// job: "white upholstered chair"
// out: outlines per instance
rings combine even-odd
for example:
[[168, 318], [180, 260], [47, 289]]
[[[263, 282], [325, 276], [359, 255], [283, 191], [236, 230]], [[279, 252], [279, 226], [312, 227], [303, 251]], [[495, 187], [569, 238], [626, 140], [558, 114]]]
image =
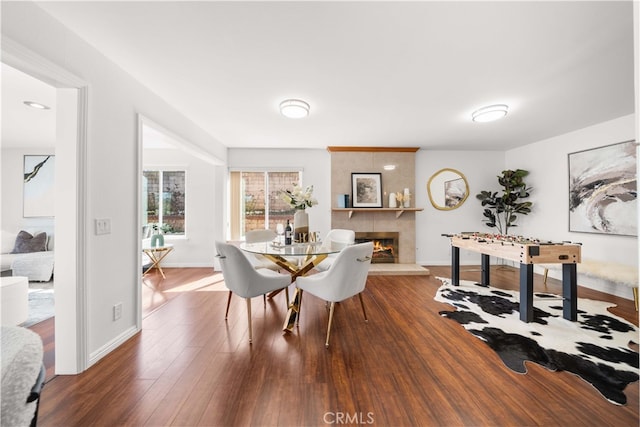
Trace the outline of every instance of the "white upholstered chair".
[[[326, 246], [332, 249], [342, 249], [347, 246], [354, 244], [355, 240], [355, 233], [353, 230], [343, 229], [331, 229], [323, 240], [323, 246]], [[320, 271], [325, 271], [331, 266], [338, 254], [330, 254], [316, 266], [316, 269]]]
[[[373, 250], [373, 242], [366, 242], [345, 247], [338, 255], [329, 269], [323, 272], [308, 276], [297, 277], [296, 285], [303, 293], [307, 292], [320, 298], [330, 303], [330, 308], [325, 345], [328, 349], [335, 304], [358, 294], [365, 320], [367, 321], [366, 311], [361, 293], [364, 291]], [[298, 314], [299, 320], [302, 303], [302, 293], [300, 299], [300, 310]]]
[[[259, 229], [255, 230], [246, 231], [245, 238], [246, 243], [271, 242], [276, 238], [276, 234], [273, 230], [265, 229]], [[263, 256], [258, 254], [247, 254], [251, 262], [256, 269], [265, 268], [276, 271], [279, 271], [279, 267], [274, 263]]]
[[[277, 290], [285, 289], [291, 284], [291, 276], [288, 274], [280, 274], [271, 270], [265, 269], [255, 269], [241, 250], [237, 246], [218, 241], [215, 244], [222, 271], [225, 284], [229, 290], [228, 299], [225, 314], [225, 319], [227, 319], [231, 298], [233, 293], [245, 299], [247, 304], [248, 323], [249, 333], [249, 342], [252, 343], [251, 298]], [[287, 308], [289, 303], [288, 298], [288, 293], [286, 293], [287, 297]]]

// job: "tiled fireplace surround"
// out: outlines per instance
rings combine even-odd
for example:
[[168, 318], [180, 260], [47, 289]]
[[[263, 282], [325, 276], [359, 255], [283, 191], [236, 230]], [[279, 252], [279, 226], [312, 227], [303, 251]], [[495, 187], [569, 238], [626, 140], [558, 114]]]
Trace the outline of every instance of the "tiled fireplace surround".
[[[331, 181], [332, 213], [331, 227], [351, 229], [357, 232], [372, 232], [393, 231], [399, 233], [398, 264], [415, 264], [416, 229], [415, 224], [416, 211], [405, 211], [400, 214], [397, 210], [380, 210], [364, 208], [350, 210], [337, 210], [337, 199], [339, 194], [348, 194], [352, 202], [351, 187], [351, 172], [370, 173], [381, 173], [382, 195], [383, 208], [388, 208], [389, 192], [402, 192], [405, 188], [409, 188], [412, 198], [410, 207], [415, 208], [415, 153], [418, 148], [346, 147], [328, 147], [331, 157]], [[396, 165], [395, 170], [387, 171], [383, 166], [391, 164]]]

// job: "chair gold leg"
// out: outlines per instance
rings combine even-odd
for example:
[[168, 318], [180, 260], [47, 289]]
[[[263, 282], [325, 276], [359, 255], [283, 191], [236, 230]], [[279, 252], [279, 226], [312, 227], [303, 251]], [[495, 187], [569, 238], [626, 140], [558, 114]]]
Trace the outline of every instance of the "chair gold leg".
[[331, 302], [328, 324], [326, 340], [325, 347], [327, 348], [329, 347], [329, 343], [330, 335], [332, 324], [335, 306], [335, 302]]
[[251, 300], [250, 298], [246, 298], [247, 306], [248, 324], [249, 338], [249, 342], [251, 345], [252, 341], [252, 331], [251, 312]]
[[548, 273], [548, 268], [544, 268], [543, 281], [543, 282], [546, 288], [547, 283]]
[[633, 288], [633, 293], [634, 297], [635, 307], [636, 311], [639, 311], [638, 291], [638, 288], [636, 287]]
[[365, 307], [362, 296], [362, 292], [358, 294], [358, 295], [361, 305], [365, 321], [366, 322], [368, 322], [368, 320], [366, 312]]
[[290, 300], [289, 296], [288, 287], [286, 288], [285, 289], [286, 303], [288, 309], [289, 303], [290, 305]]
[[232, 296], [232, 291], [229, 291], [227, 304], [225, 314], [225, 321], [227, 318], [230, 305], [230, 303]]

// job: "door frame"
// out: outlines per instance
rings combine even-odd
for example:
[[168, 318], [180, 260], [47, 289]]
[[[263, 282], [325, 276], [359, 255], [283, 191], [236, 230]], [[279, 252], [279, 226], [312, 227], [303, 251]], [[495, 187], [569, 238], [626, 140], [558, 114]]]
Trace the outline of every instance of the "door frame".
[[[87, 317], [87, 296], [86, 257], [87, 239], [86, 224], [87, 212], [86, 183], [87, 179], [86, 160], [88, 123], [88, 84], [80, 78], [15, 41], [3, 35], [1, 42], [2, 62], [29, 75], [55, 87], [57, 91], [58, 107], [65, 110], [62, 114], [56, 113], [56, 126], [65, 128], [65, 132], [56, 131], [56, 154], [66, 165], [64, 179], [64, 183], [58, 182], [59, 173], [56, 173], [56, 197], [60, 192], [61, 186], [76, 188], [74, 192], [65, 198], [65, 203], [56, 208], [55, 235], [57, 248], [65, 248], [55, 251], [56, 278], [63, 280], [58, 280], [56, 292], [55, 319], [55, 374], [78, 374], [89, 367], [89, 359]], [[74, 253], [74, 257], [62, 256], [63, 252], [67, 254]], [[61, 219], [63, 212], [65, 220]]]

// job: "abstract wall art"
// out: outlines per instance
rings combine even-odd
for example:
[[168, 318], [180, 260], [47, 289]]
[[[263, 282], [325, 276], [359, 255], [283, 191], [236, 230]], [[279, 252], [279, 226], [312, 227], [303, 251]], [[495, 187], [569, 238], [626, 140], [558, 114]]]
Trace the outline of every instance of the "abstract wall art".
[[569, 172], [569, 231], [637, 236], [637, 188], [636, 145], [635, 141], [626, 141], [597, 148], [572, 153], [568, 154]]
[[23, 211], [23, 217], [54, 217], [54, 186], [55, 156], [51, 155], [24, 155], [24, 162]]

